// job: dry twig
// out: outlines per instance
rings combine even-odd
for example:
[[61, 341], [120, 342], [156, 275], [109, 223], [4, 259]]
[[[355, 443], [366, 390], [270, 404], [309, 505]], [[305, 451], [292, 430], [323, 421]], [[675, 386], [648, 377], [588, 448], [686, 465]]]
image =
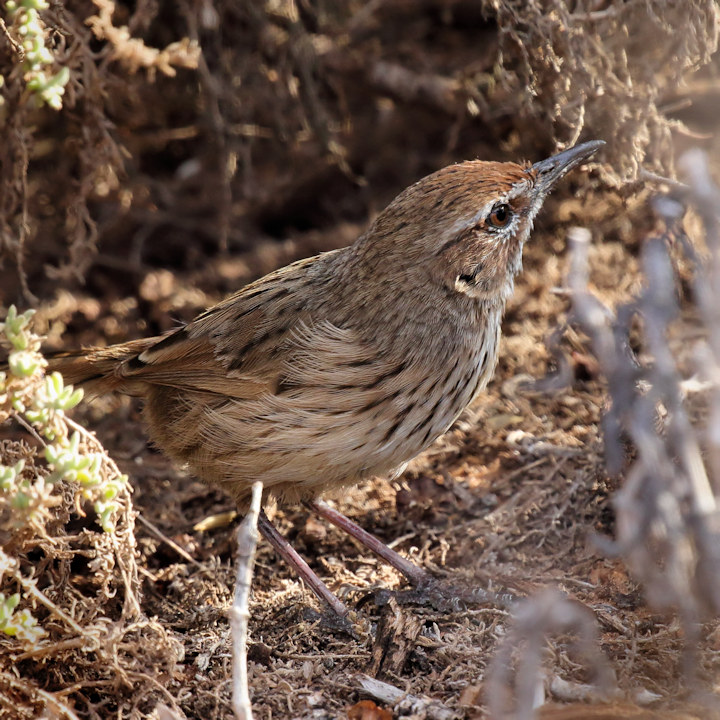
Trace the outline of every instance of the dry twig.
[[[711, 181], [704, 154], [692, 152], [681, 159], [690, 186], [672, 185], [675, 195], [660, 195], [652, 200], [660, 229], [645, 240], [641, 257], [646, 286], [639, 296], [613, 313], [588, 291], [587, 255], [590, 236], [588, 230], [577, 228], [571, 232], [572, 262], [569, 283], [572, 293], [574, 321], [586, 332], [607, 382], [612, 405], [604, 420], [606, 451], [610, 472], [620, 472], [626, 465], [628, 439], [635, 453], [626, 470], [624, 485], [615, 497], [617, 541], [598, 540], [605, 552], [624, 557], [636, 577], [642, 581], [651, 604], [662, 609], [678, 609], [686, 636], [684, 669], [687, 677], [694, 677], [701, 621], [720, 612], [720, 532], [717, 501], [720, 465], [720, 242], [718, 238], [720, 191]], [[706, 338], [695, 342], [693, 368], [706, 392], [709, 420], [695, 427], [687, 402], [685, 378], [671, 330], [679, 318], [676, 277], [670, 252], [679, 243], [692, 266], [694, 298]], [[689, 242], [680, 224], [688, 202], [700, 211], [705, 230], [705, 242], [710, 254], [706, 262]], [[630, 333], [638, 318], [642, 321], [643, 350], [638, 356], [630, 348]]]
[[[591, 612], [585, 607], [552, 589], [518, 603], [512, 627], [501, 643], [493, 659], [487, 675], [487, 699], [491, 717], [499, 719], [530, 720], [534, 715], [534, 710], [544, 703], [543, 675], [541, 670], [543, 653], [547, 636], [552, 633], [574, 632], [578, 635], [577, 650], [592, 667], [599, 685], [599, 693], [607, 695], [613, 684], [612, 674], [607, 661], [598, 648], [597, 626]], [[511, 685], [513, 656], [522, 646], [522, 656], [518, 659], [514, 685], [516, 689], [517, 701], [513, 713], [508, 708], [508, 689]]]
[[422, 717], [431, 720], [455, 720], [458, 716], [455, 712], [448, 708], [439, 701], [410, 694], [388, 683], [360, 674], [357, 678], [358, 683], [365, 692], [377, 700], [392, 706], [402, 715], [410, 714], [414, 717]]
[[237, 532], [237, 571], [234, 601], [230, 613], [230, 620], [232, 636], [233, 678], [232, 704], [235, 715], [239, 720], [252, 720], [253, 716], [248, 687], [247, 660], [247, 628], [249, 616], [249, 600], [258, 535], [257, 524], [261, 507], [263, 484], [259, 481], [253, 484], [251, 505]]

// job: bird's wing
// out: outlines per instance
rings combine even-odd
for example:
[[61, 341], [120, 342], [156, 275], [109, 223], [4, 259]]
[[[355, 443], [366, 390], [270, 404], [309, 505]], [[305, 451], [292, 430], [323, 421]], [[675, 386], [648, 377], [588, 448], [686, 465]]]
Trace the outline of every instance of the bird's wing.
[[[284, 381], [290, 356], [299, 339], [314, 324], [310, 313], [304, 306], [308, 300], [308, 267], [316, 258], [298, 262], [262, 278], [203, 313], [185, 326], [162, 338], [136, 355], [123, 362], [116, 372], [128, 383], [141, 382], [190, 390], [202, 390], [240, 399], [251, 399], [267, 393], [274, 394]], [[344, 338], [336, 337], [334, 348], [339, 352], [344, 340], [347, 344], [344, 353], [358, 354], [346, 333]]]

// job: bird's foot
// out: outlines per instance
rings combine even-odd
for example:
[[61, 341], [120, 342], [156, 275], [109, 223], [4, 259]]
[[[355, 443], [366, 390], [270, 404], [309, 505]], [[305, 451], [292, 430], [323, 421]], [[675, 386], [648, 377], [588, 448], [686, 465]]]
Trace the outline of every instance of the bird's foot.
[[439, 612], [458, 612], [468, 608], [480, 605], [492, 605], [507, 609], [520, 598], [506, 589], [494, 589], [475, 586], [463, 586], [428, 574], [425, 578], [413, 588], [393, 591], [381, 589], [373, 593], [373, 599], [376, 605], [380, 607], [386, 605], [393, 597], [399, 605], [408, 605], [427, 606]]

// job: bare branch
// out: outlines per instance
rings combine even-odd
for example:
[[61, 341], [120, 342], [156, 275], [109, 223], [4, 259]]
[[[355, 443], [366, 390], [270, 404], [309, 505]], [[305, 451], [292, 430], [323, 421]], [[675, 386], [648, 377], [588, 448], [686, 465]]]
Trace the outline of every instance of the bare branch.
[[261, 507], [263, 484], [259, 481], [253, 484], [251, 503], [247, 514], [239, 526], [237, 533], [237, 571], [234, 601], [230, 613], [230, 619], [232, 638], [233, 680], [232, 705], [237, 720], [252, 720], [253, 716], [248, 687], [247, 660], [247, 628], [249, 616], [249, 601], [258, 535], [257, 524]]

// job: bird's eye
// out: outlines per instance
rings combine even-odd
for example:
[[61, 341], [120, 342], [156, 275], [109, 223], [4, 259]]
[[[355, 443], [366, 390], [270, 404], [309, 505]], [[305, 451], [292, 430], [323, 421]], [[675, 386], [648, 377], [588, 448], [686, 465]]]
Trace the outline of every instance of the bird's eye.
[[509, 223], [513, 215], [513, 212], [509, 205], [504, 203], [499, 203], [493, 207], [487, 219], [490, 226], [498, 229], [506, 227]]

